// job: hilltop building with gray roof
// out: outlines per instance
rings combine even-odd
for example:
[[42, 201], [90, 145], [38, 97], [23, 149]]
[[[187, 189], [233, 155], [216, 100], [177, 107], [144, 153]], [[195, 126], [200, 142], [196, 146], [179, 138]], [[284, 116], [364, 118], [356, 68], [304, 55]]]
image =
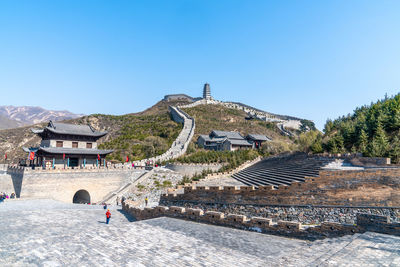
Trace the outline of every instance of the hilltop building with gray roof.
[[245, 137], [242, 136], [239, 132], [229, 131], [222, 131], [214, 130], [208, 135], [200, 135], [197, 142], [199, 146], [209, 150], [214, 150], [221, 151], [225, 150], [230, 151], [234, 151], [239, 149], [243, 149], [260, 148], [263, 142], [272, 140], [265, 136], [266, 135], [251, 134]]

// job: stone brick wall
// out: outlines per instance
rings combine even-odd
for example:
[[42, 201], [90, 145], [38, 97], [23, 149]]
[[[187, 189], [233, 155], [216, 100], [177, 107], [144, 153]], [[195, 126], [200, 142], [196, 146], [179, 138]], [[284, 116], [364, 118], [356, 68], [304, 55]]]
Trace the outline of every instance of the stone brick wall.
[[10, 195], [10, 194], [14, 192], [14, 187], [11, 175], [8, 174], [4, 171], [0, 171], [0, 192], [5, 192]]
[[367, 167], [371, 166], [386, 166], [391, 164], [391, 160], [390, 158], [376, 157], [354, 157], [349, 160], [352, 165], [357, 166]]
[[173, 106], [169, 106], [169, 111], [174, 121], [181, 123], [183, 123], [183, 128], [182, 130], [170, 148], [166, 152], [161, 155], [139, 161], [134, 162], [135, 166], [143, 166], [149, 161], [154, 162], [152, 163], [159, 162], [168, 161], [168, 160], [177, 158], [183, 155], [186, 151], [190, 142], [194, 135], [195, 125], [195, 120], [183, 111], [178, 108]]
[[356, 223], [358, 213], [362, 213], [374, 215], [388, 216], [394, 221], [398, 220], [400, 216], [400, 207], [396, 208], [378, 207], [355, 207], [333, 206], [313, 206], [279, 205], [271, 206], [261, 205], [249, 205], [227, 204], [201, 203], [182, 201], [184, 202], [161, 202], [160, 205], [165, 206], [178, 206], [186, 208], [202, 209], [202, 210], [222, 212], [226, 215], [233, 214], [244, 215], [248, 217], [257, 217], [270, 218], [275, 222], [280, 220], [289, 221], [294, 221], [306, 224], [318, 224], [326, 221], [339, 223], [352, 224]]
[[138, 220], [142, 220], [160, 217], [169, 217], [223, 226], [233, 227], [239, 229], [255, 231], [262, 233], [275, 234], [307, 239], [314, 239], [338, 236], [368, 231], [374, 231], [387, 234], [400, 235], [400, 223], [391, 223], [388, 217], [364, 214], [359, 214], [357, 218], [358, 225], [348, 225], [329, 222], [324, 222], [316, 226], [303, 226], [300, 222], [279, 221], [275, 223], [269, 218], [252, 217], [248, 219], [245, 215], [230, 214], [226, 216], [224, 213], [212, 211], [204, 211], [200, 209], [196, 209], [180, 207], [167, 207], [159, 206], [155, 208], [151, 208], [139, 209], [131, 205], [127, 200], [122, 206], [124, 211]]
[[131, 181], [140, 176], [145, 171], [141, 170], [110, 170], [106, 169], [88, 170], [56, 170], [26, 171], [22, 168], [10, 168], [8, 174], [4, 177], [0, 176], [0, 185], [7, 185], [9, 190], [12, 184], [12, 191], [6, 191], [8, 193], [16, 192], [17, 197], [28, 199], [33, 198], [43, 198], [52, 199], [69, 203], [72, 203], [73, 197], [76, 192], [80, 190], [84, 190], [88, 191], [92, 204], [100, 201], [111, 192], [114, 192], [125, 186]]
[[180, 164], [174, 163], [172, 164], [167, 164], [166, 167], [167, 168], [174, 171], [187, 176], [191, 177], [197, 174], [201, 174], [203, 171], [208, 170], [215, 172], [222, 168], [223, 164]]
[[319, 177], [307, 177], [304, 183], [293, 182], [291, 186], [280, 186], [277, 190], [271, 186], [261, 186], [256, 189], [249, 186], [235, 187], [231, 186], [221, 187], [198, 187], [192, 186], [184, 187], [184, 194], [170, 194], [162, 196], [161, 201], [166, 201], [170, 202], [183, 201], [202, 203], [236, 204], [275, 205], [315, 205], [354, 206], [389, 207], [400, 207], [400, 168], [395, 168], [391, 169], [372, 169], [360, 171], [321, 171]]

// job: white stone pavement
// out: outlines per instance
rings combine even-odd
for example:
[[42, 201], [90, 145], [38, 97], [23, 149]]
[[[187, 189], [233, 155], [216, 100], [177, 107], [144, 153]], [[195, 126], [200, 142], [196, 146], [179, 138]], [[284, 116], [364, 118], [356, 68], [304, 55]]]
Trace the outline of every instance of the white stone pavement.
[[77, 205], [60, 203], [48, 200], [32, 200], [0, 203], [0, 266], [339, 266], [400, 266], [400, 237], [370, 233], [312, 242], [267, 235], [257, 233], [201, 224], [168, 218], [161, 218], [131, 223], [123, 214], [112, 207], [112, 216], [110, 225], [105, 224], [104, 210], [97, 206]]

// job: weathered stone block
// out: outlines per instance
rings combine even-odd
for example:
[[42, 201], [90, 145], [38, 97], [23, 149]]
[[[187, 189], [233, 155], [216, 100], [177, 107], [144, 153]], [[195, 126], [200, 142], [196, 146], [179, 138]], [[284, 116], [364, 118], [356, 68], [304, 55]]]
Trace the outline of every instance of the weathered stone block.
[[238, 190], [240, 189], [236, 186], [225, 186], [223, 189], [223, 191], [228, 192], [240, 191]]
[[211, 211], [207, 211], [207, 213], [206, 211], [203, 217], [202, 215], [202, 220], [218, 225], [222, 223], [225, 216], [224, 217], [224, 213], [220, 212]]
[[241, 224], [245, 223], [247, 220], [246, 216], [242, 215], [232, 214], [228, 214], [224, 221], [227, 223], [232, 225]]
[[209, 191], [214, 192], [218, 192], [224, 189], [222, 188], [224, 187], [218, 186], [210, 186], [209, 189]]
[[295, 222], [282, 221], [278, 221], [278, 222], [277, 226], [279, 230], [294, 231], [299, 231], [301, 227], [301, 223]]
[[253, 186], [240, 186], [240, 191], [243, 192], [247, 192], [254, 191], [255, 189], [255, 187]]
[[260, 186], [259, 185], [258, 190], [262, 191], [266, 191], [267, 192], [275, 189], [274, 188], [273, 186]]
[[202, 218], [204, 214], [204, 211], [200, 209], [196, 209], [188, 208], [183, 215], [185, 217], [190, 220], [195, 221], [201, 221]]
[[210, 187], [202, 186], [197, 186], [196, 189], [198, 191], [207, 191], [209, 188]]
[[252, 217], [248, 223], [248, 226], [251, 227], [257, 227], [262, 229], [266, 229], [271, 228], [272, 224], [272, 219], [259, 217]]
[[196, 187], [194, 186], [185, 186], [184, 189], [184, 193], [190, 193], [194, 191], [195, 189], [196, 191]]
[[366, 225], [380, 223], [390, 223], [390, 219], [389, 216], [376, 215], [359, 213], [358, 215], [357, 213], [357, 224], [360, 225]]
[[173, 216], [180, 216], [185, 213], [185, 208], [183, 207], [171, 206], [166, 212], [168, 215]]
[[162, 206], [158, 206], [153, 209], [155, 209], [155, 213], [161, 216], [161, 215], [165, 215], [167, 212], [169, 208], [167, 207]]

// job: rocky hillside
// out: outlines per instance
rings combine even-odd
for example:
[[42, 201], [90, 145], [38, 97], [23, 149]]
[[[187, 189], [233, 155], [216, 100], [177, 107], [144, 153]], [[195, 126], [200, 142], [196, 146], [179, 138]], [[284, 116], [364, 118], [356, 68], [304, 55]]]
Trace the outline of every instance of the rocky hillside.
[[68, 111], [57, 111], [47, 110], [40, 107], [22, 106], [23, 107], [7, 106], [0, 106], [0, 129], [8, 129], [22, 126], [31, 125], [51, 120], [56, 121], [60, 121], [77, 118], [83, 116], [79, 114], [75, 114]]
[[[107, 136], [99, 140], [99, 147], [105, 149], [113, 149], [116, 151], [107, 157], [108, 159], [117, 162], [124, 161], [127, 155], [132, 160], [139, 160], [164, 153], [169, 147], [182, 129], [182, 125], [174, 122], [168, 112], [168, 105], [186, 104], [181, 101], [160, 101], [155, 105], [142, 112], [119, 116], [99, 114], [95, 114], [65, 121], [74, 124], [89, 124], [97, 130], [110, 132]], [[207, 134], [214, 130], [238, 131], [244, 135], [251, 133], [263, 134], [273, 139], [273, 142], [269, 142], [268, 153], [288, 151], [295, 149], [294, 138], [282, 135], [275, 123], [265, 122], [257, 120], [246, 120], [247, 114], [244, 112], [217, 105], [202, 105], [184, 110], [196, 119], [195, 135], [193, 142], [197, 140], [198, 134]], [[24, 158], [28, 156], [22, 151], [21, 147], [37, 146], [41, 140], [31, 132], [30, 127], [45, 127], [45, 123], [0, 131], [0, 160], [6, 152], [10, 160], [17, 162], [18, 158]], [[192, 154], [195, 146], [191, 145]]]
[[21, 125], [18, 121], [10, 119], [8, 117], [0, 115], [0, 129], [6, 129], [15, 128], [21, 126]]

